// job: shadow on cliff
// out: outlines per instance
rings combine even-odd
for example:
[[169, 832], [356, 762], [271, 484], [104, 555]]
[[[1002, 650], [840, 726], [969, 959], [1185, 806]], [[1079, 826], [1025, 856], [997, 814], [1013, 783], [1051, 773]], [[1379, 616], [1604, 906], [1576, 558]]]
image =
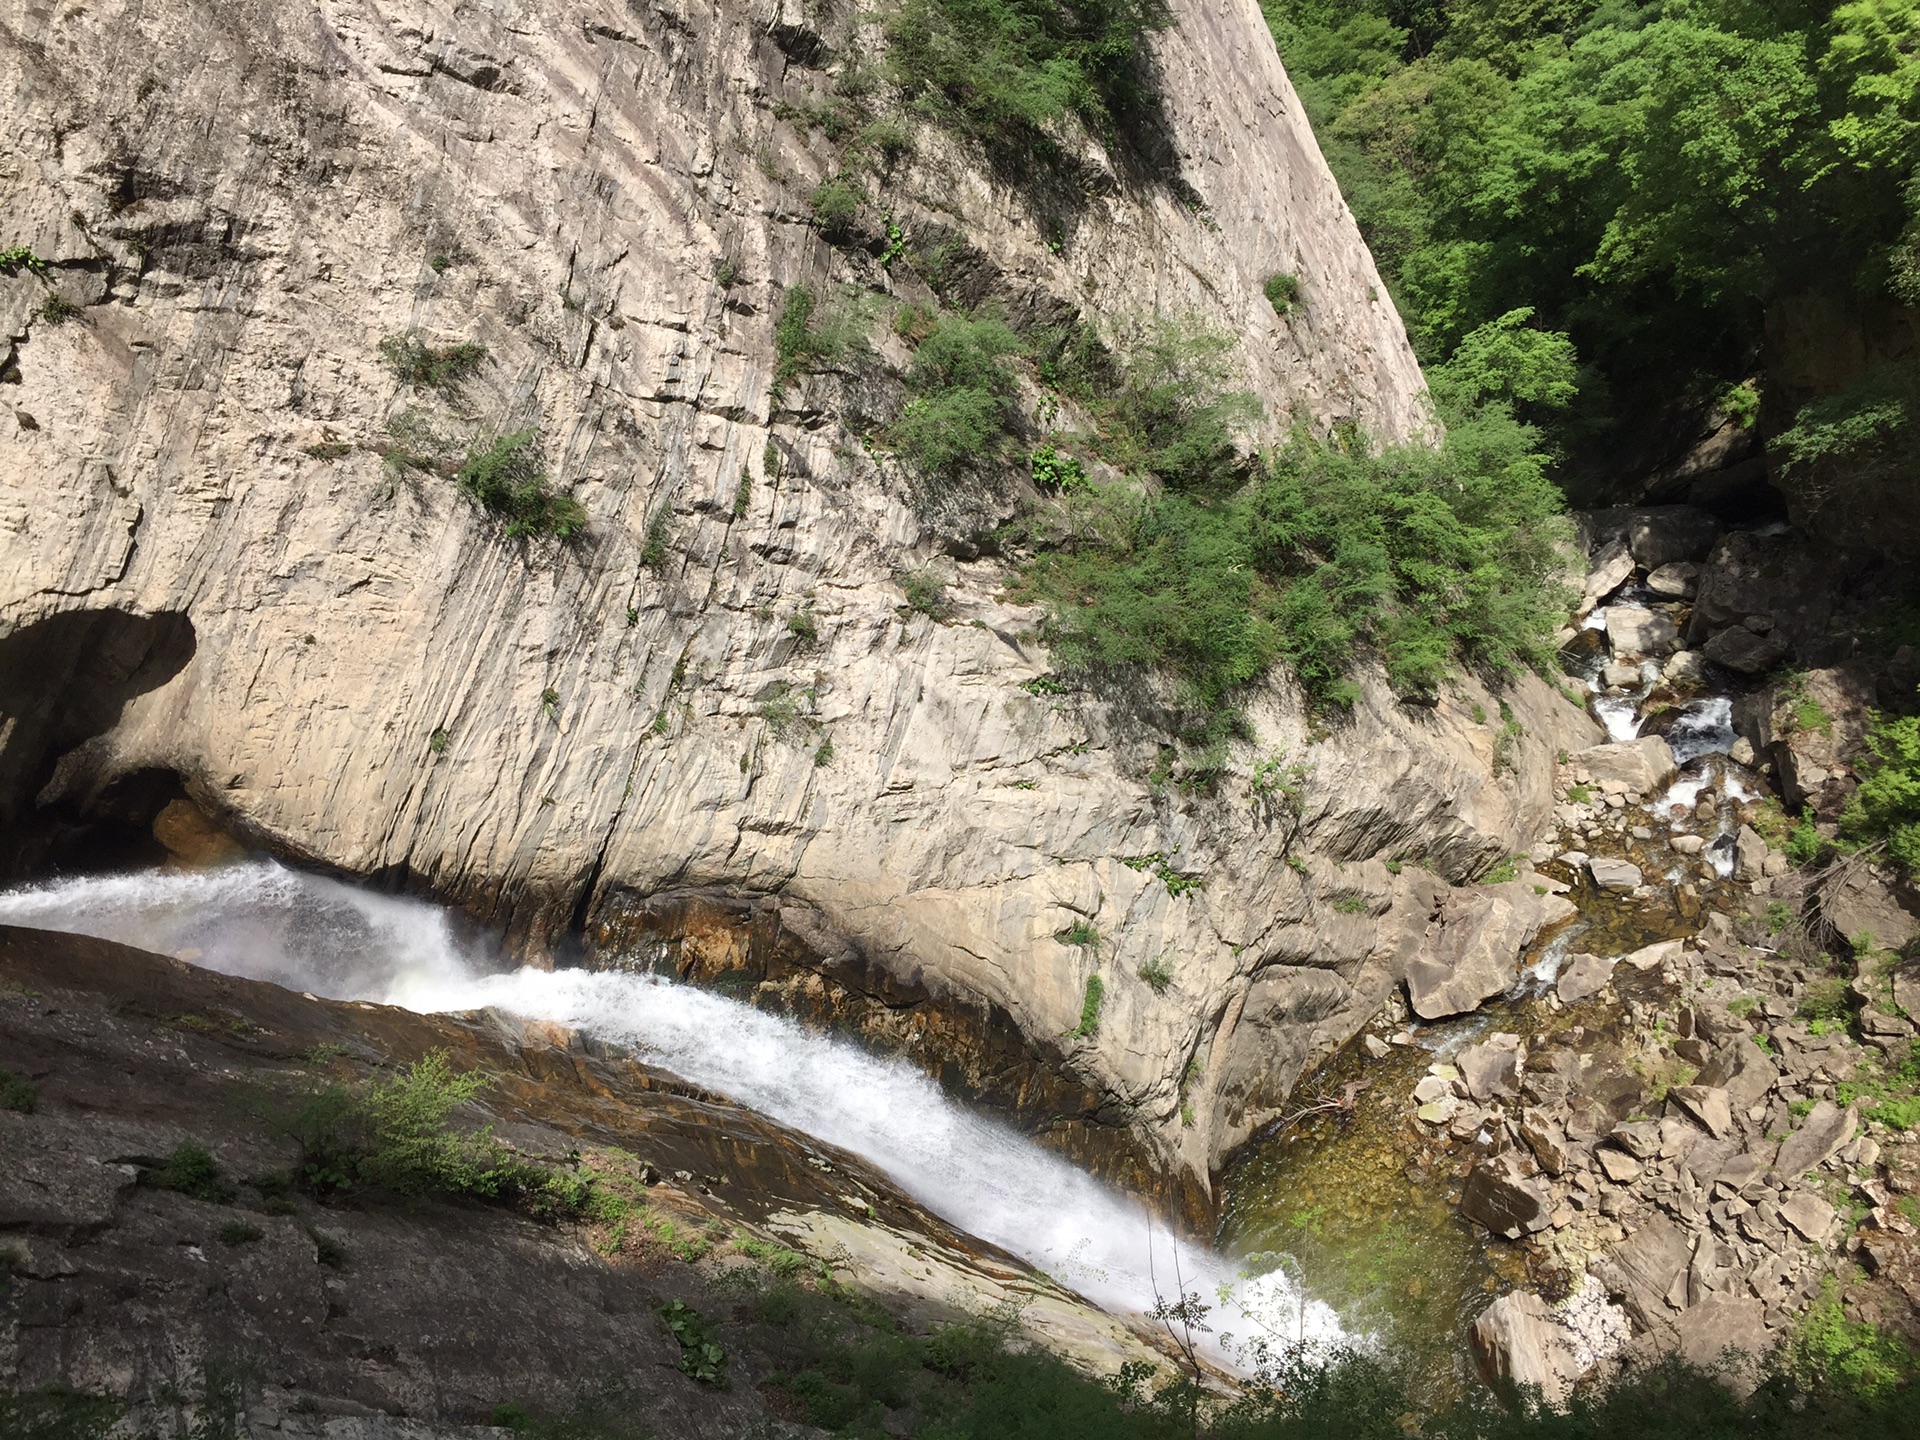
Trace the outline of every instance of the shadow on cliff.
[[0, 638], [0, 880], [17, 879], [55, 864], [63, 867], [85, 858], [86, 868], [142, 858], [137, 843], [156, 812], [179, 793], [179, 780], [167, 771], [145, 771], [126, 778], [79, 817], [38, 803], [62, 758], [84, 742], [111, 731], [129, 702], [168, 683], [196, 653], [196, 632], [185, 613], [166, 611], [144, 616], [114, 609], [72, 610], [46, 617]]

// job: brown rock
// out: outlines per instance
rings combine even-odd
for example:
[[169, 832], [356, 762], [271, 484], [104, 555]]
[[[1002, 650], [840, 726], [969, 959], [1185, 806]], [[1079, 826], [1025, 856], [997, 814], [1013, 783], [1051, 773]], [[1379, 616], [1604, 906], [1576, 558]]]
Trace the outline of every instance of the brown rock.
[[1623, 1151], [1603, 1146], [1594, 1152], [1595, 1160], [1611, 1182], [1621, 1185], [1630, 1185], [1641, 1177], [1644, 1168], [1641, 1162]]
[[1518, 1128], [1519, 1137], [1531, 1150], [1543, 1171], [1551, 1176], [1557, 1177], [1565, 1173], [1567, 1166], [1567, 1152], [1566, 1139], [1560, 1128], [1545, 1111], [1533, 1108], [1524, 1109]]
[[1456, 1058], [1458, 1068], [1472, 1098], [1478, 1101], [1517, 1096], [1519, 1092], [1519, 1077], [1523, 1053], [1519, 1036], [1497, 1032], [1484, 1042], [1464, 1048]]
[[1534, 1386], [1548, 1405], [1562, 1404], [1572, 1384], [1582, 1373], [1571, 1337], [1540, 1295], [1517, 1290], [1501, 1297], [1477, 1318], [1471, 1330], [1471, 1342], [1482, 1374], [1490, 1385]]
[[1539, 1180], [1522, 1175], [1510, 1151], [1481, 1161], [1468, 1177], [1460, 1204], [1461, 1215], [1510, 1240], [1544, 1229], [1551, 1223], [1552, 1197], [1549, 1188]]
[[1843, 1111], [1831, 1102], [1821, 1100], [1782, 1144], [1774, 1163], [1774, 1170], [1784, 1180], [1790, 1183], [1799, 1179], [1836, 1154], [1854, 1135], [1858, 1121], [1857, 1106], [1850, 1106]]
[[1557, 979], [1556, 992], [1563, 1003], [1571, 1005], [1581, 1003], [1603, 991], [1611, 980], [1612, 963], [1591, 954], [1579, 953], [1568, 956]]
[[1732, 1128], [1732, 1118], [1728, 1094], [1723, 1088], [1697, 1085], [1674, 1088], [1670, 1093], [1683, 1109], [1717, 1138], [1725, 1137]]
[[1757, 1299], [1712, 1295], [1687, 1310], [1677, 1321], [1680, 1355], [1694, 1365], [1715, 1371], [1722, 1382], [1742, 1397], [1751, 1393], [1758, 1383], [1760, 1362], [1772, 1351], [1774, 1340], [1765, 1327], [1765, 1308]]

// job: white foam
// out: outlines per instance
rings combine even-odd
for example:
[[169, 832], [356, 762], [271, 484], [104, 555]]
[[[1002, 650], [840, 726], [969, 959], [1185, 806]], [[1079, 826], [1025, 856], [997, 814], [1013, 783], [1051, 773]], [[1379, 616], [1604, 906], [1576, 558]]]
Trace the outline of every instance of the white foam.
[[[1298, 1293], [1278, 1272], [1247, 1281], [1216, 1253], [1175, 1241], [1143, 1208], [1030, 1140], [954, 1102], [923, 1072], [718, 995], [653, 976], [570, 969], [484, 974], [457, 943], [447, 913], [423, 902], [387, 897], [262, 862], [194, 875], [162, 872], [68, 882], [0, 895], [0, 922], [89, 934], [179, 956], [213, 969], [335, 998], [369, 1000], [426, 1012], [497, 1007], [523, 1016], [554, 1021], [632, 1048], [654, 1064], [866, 1159], [946, 1221], [1027, 1259], [1095, 1303], [1119, 1313], [1143, 1314], [1159, 1296], [1176, 1297], [1176, 1274], [1211, 1302], [1231, 1286], [1212, 1320], [1215, 1330], [1291, 1338], [1302, 1320]], [[1329, 1344], [1343, 1333], [1331, 1309], [1310, 1299], [1304, 1307], [1306, 1338]]]

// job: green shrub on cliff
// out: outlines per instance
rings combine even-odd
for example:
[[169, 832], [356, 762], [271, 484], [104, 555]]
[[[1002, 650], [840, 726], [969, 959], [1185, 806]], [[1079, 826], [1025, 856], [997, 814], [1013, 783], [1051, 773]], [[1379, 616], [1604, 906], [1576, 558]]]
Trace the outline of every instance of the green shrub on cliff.
[[1860, 766], [1864, 776], [1842, 815], [1841, 833], [1857, 841], [1884, 844], [1888, 856], [1911, 873], [1920, 870], [1920, 719], [1909, 716], [1877, 716], [1866, 735], [1870, 758]]
[[537, 432], [528, 428], [498, 437], [488, 444], [471, 450], [454, 477], [458, 487], [504, 523], [509, 537], [551, 536], [564, 541], [576, 538], [585, 530], [586, 511], [571, 497], [551, 491], [539, 452]]
[[946, 316], [937, 319], [919, 344], [905, 380], [912, 397], [890, 429], [889, 438], [898, 455], [923, 478], [953, 479], [969, 466], [994, 459], [1002, 451], [1013, 414], [1015, 379], [1010, 360], [1022, 350], [1021, 341], [996, 315], [972, 317]]
[[884, 13], [889, 73], [915, 109], [1003, 153], [1051, 149], [1048, 133], [1073, 116], [1098, 134], [1139, 104], [1146, 94], [1140, 65], [1145, 38], [1169, 22], [1163, 0], [900, 0]]

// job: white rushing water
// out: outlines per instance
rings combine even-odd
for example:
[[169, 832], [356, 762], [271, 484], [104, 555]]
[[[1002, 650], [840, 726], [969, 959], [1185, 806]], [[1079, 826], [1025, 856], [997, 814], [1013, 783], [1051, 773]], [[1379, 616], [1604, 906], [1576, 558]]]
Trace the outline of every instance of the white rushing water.
[[74, 880], [0, 895], [0, 922], [95, 935], [329, 998], [375, 1001], [425, 1012], [494, 1008], [563, 1024], [630, 1047], [654, 1064], [810, 1135], [859, 1155], [949, 1223], [1020, 1256], [1107, 1310], [1137, 1314], [1178, 1293], [1175, 1275], [1220, 1308], [1210, 1320], [1243, 1341], [1264, 1335], [1332, 1342], [1342, 1337], [1337, 1317], [1320, 1302], [1302, 1302], [1279, 1271], [1248, 1280], [1210, 1251], [1177, 1242], [1139, 1206], [1033, 1142], [957, 1103], [920, 1071], [715, 994], [652, 976], [576, 970], [483, 973], [458, 944], [448, 913], [423, 902], [382, 896], [264, 862], [196, 873], [161, 872]]

